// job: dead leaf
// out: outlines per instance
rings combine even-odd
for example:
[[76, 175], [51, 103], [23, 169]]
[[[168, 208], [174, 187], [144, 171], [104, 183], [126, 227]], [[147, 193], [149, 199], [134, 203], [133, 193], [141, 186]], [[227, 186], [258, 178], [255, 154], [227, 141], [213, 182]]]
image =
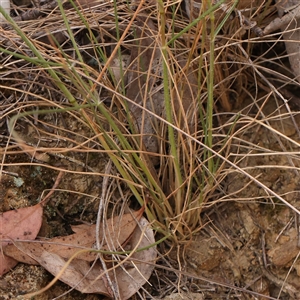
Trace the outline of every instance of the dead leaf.
[[[165, 115], [164, 104], [164, 95], [162, 85], [162, 73], [161, 75], [162, 57], [159, 49], [156, 45], [156, 34], [157, 30], [156, 26], [150, 18], [139, 17], [137, 21], [136, 38], [139, 44], [131, 49], [130, 66], [127, 79], [128, 83], [126, 97], [148, 110], [160, 116]], [[143, 149], [143, 146], [147, 152], [158, 153], [159, 147], [159, 142], [158, 137], [161, 136], [161, 126], [156, 118], [148, 113], [142, 108], [137, 106], [132, 103], [127, 103], [134, 121], [135, 131], [141, 134], [141, 144]], [[160, 161], [156, 156], [152, 156], [153, 163], [156, 164]], [[157, 82], [159, 86], [156, 87]]]
[[108, 227], [104, 228], [105, 235], [104, 237], [106, 242], [103, 247], [104, 250], [114, 251], [118, 249], [122, 246], [124, 247], [126, 243], [129, 239], [133, 233], [138, 223], [141, 218], [144, 211], [144, 206], [139, 210], [131, 213], [125, 214], [120, 217], [115, 217], [108, 220], [104, 225]]
[[[157, 255], [156, 247], [152, 246], [146, 250], [134, 253], [131, 257], [136, 260], [129, 263], [131, 264], [126, 264], [126, 269], [119, 267], [116, 271], [116, 277], [120, 293], [121, 299], [129, 299], [133, 295], [147, 282], [151, 275], [155, 267], [155, 263]], [[147, 220], [143, 216], [139, 223], [140, 226], [136, 228], [131, 238], [130, 244], [132, 250], [137, 244], [139, 248], [146, 248], [155, 243], [154, 233]], [[142, 240], [141, 237], [142, 233], [143, 235]]]
[[[91, 249], [95, 250], [94, 245], [96, 241], [96, 225], [92, 225], [80, 224], [71, 228], [76, 232], [70, 236], [57, 237], [50, 239], [40, 239], [34, 242], [19, 242], [15, 241], [13, 244], [5, 246], [4, 253], [18, 261], [29, 264], [36, 264], [34, 257], [40, 257], [45, 251], [56, 254], [63, 258], [68, 259], [74, 255], [77, 252], [84, 249]], [[101, 250], [106, 251], [113, 251], [118, 249], [125, 244], [132, 234], [145, 208], [141, 208], [140, 210], [112, 218], [105, 223], [106, 227], [100, 231], [100, 235], [104, 232], [104, 236], [100, 236], [100, 240], [106, 237]], [[97, 256], [97, 252], [88, 251], [83, 253], [79, 254], [77, 258], [91, 262], [94, 261]]]
[[[43, 207], [40, 203], [36, 205], [31, 207], [22, 208], [15, 210], [5, 212], [0, 215], [0, 244], [3, 250], [10, 243], [9, 241], [17, 240], [21, 239], [26, 240], [34, 240], [39, 232], [42, 222]], [[0, 257], [0, 276], [7, 272], [16, 265], [16, 260], [12, 258], [9, 258], [2, 254]]]
[[[96, 293], [104, 295], [110, 297], [110, 294], [104, 282], [101, 277], [97, 278], [100, 274], [104, 274], [98, 262], [91, 268], [88, 262], [83, 260], [75, 259], [71, 261], [71, 262], [63, 273], [60, 275], [59, 280], [67, 284], [71, 287], [77, 290], [82, 292], [86, 287], [90, 287], [86, 293]], [[44, 251], [41, 256], [36, 258], [43, 267], [54, 276], [58, 275], [64, 267], [67, 261], [56, 254]], [[91, 287], [91, 282], [93, 284]]]
[[22, 239], [31, 240], [35, 239], [40, 229], [42, 222], [43, 207], [39, 204], [35, 205], [36, 206], [22, 208], [5, 212], [0, 215], [0, 237], [1, 245], [4, 246], [10, 242], [2, 240], [13, 240]]
[[[32, 255], [38, 262], [54, 276], [59, 276], [59, 279], [65, 283], [83, 293], [96, 293], [111, 297], [104, 272], [101, 268], [99, 261], [92, 266], [86, 261], [78, 259], [73, 259], [66, 269], [62, 273], [61, 271], [65, 266], [67, 260], [54, 253], [44, 251], [40, 256]], [[119, 290], [120, 298], [125, 300], [129, 298], [139, 290], [141, 286], [145, 284], [153, 272], [155, 260], [157, 255], [155, 247], [150, 247], [149, 249], [134, 253], [131, 257], [135, 259], [134, 261], [128, 259], [124, 265], [118, 267], [113, 271], [109, 271], [109, 276], [117, 285]], [[153, 231], [149, 226], [148, 222], [143, 216], [132, 234], [130, 244], [132, 249], [136, 247], [143, 248], [151, 245], [155, 243]]]
[[0, 260], [0, 275], [2, 275], [8, 272], [9, 271], [18, 264], [18, 261], [10, 257], [3, 254], [0, 254], [1, 255]]

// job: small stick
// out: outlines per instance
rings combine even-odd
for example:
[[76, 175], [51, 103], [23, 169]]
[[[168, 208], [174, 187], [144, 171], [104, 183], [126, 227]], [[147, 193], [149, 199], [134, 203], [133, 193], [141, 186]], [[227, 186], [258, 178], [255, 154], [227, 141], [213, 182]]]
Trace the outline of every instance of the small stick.
[[64, 174], [64, 172], [62, 171], [60, 171], [53, 186], [49, 192], [45, 197], [40, 203], [44, 206], [49, 200], [49, 199], [54, 192], [57, 187], [59, 184]]

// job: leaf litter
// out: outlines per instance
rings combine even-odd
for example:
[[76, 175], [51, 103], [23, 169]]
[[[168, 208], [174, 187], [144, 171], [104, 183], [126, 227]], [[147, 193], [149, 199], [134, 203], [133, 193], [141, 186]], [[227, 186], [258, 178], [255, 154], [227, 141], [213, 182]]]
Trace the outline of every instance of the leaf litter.
[[[1, 276], [20, 262], [42, 266], [57, 278], [72, 287], [83, 293], [97, 293], [112, 297], [108, 284], [99, 260], [96, 260], [100, 253], [94, 247], [96, 240], [96, 225], [81, 224], [72, 227], [74, 234], [50, 239], [40, 238], [33, 241], [28, 241], [36, 238], [42, 223], [43, 208], [41, 204], [3, 213], [0, 220], [2, 241], [1, 270]], [[156, 256], [156, 249], [150, 245], [155, 243], [154, 235], [146, 219], [142, 217], [144, 207], [137, 211], [108, 219], [100, 230], [100, 238], [105, 240], [100, 252], [124, 249], [124, 247], [133, 249], [150, 247], [143, 251], [131, 253], [126, 259], [126, 265], [121, 261], [117, 267], [112, 262], [106, 265], [110, 269], [108, 274], [118, 286], [119, 294], [122, 299], [127, 299], [138, 291], [141, 286], [148, 280], [154, 268], [154, 263]], [[106, 253], [108, 261], [112, 261]], [[138, 262], [130, 262], [133, 258]]]
[[[156, 248], [152, 246], [155, 242], [154, 234], [146, 219], [142, 217], [131, 235], [130, 244], [131, 251], [143, 248], [143, 251], [134, 251], [126, 257], [124, 261], [116, 261], [117, 265], [108, 265], [110, 268], [108, 274], [119, 290], [120, 299], [128, 299], [138, 291], [141, 286], [145, 284], [151, 275], [155, 265], [154, 263], [157, 255]], [[90, 266], [89, 261], [72, 257], [70, 259], [64, 258], [54, 252], [44, 250], [36, 255], [35, 251], [31, 251], [30, 256], [35, 260], [56, 278], [44, 289], [50, 288], [58, 279], [79, 291], [83, 293], [95, 293], [102, 294], [106, 296], [113, 297], [108, 286], [107, 281], [99, 260], [94, 261]], [[36, 293], [25, 295], [31, 297], [42, 291]], [[25, 246], [22, 250], [27, 251]]]
[[[41, 204], [34, 205], [36, 206], [22, 208], [5, 212], [0, 215], [0, 239], [1, 249], [5, 248], [8, 244], [15, 240], [21, 240], [19, 239], [28, 240], [34, 240], [39, 232], [42, 222], [43, 208]], [[15, 259], [6, 255], [2, 252], [0, 258], [0, 276], [6, 273], [18, 263], [18, 260]]]
[[[44, 251], [48, 252], [55, 253], [61, 257], [66, 259], [70, 258], [81, 250], [86, 249], [86, 250], [90, 249], [92, 251], [87, 251], [76, 256], [76, 258], [91, 262], [96, 259], [97, 255], [93, 246], [96, 240], [96, 225], [81, 224], [72, 227], [75, 233], [67, 236], [56, 237], [49, 239], [40, 238], [37, 242], [20, 242], [16, 241], [12, 244], [4, 248], [4, 253], [21, 262], [32, 264], [32, 255], [34, 252], [34, 257], [41, 255]], [[131, 236], [144, 209], [143, 207], [139, 210], [132, 213], [125, 214], [121, 216], [117, 216], [107, 220], [107, 225], [105, 229], [105, 234], [107, 237], [108, 243], [104, 243], [101, 250], [103, 251], [107, 251], [119, 249]], [[103, 234], [103, 229], [99, 231]], [[99, 239], [103, 239], [104, 235], [103, 236]], [[120, 234], [120, 228], [122, 231]]]

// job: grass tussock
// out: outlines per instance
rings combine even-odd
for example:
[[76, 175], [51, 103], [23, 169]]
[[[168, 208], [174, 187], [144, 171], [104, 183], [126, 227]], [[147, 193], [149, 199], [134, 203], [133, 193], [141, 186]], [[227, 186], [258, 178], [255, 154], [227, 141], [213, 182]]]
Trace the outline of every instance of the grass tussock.
[[[8, 16], [7, 29], [1, 31], [1, 74], [2, 120], [7, 120], [8, 135], [3, 138], [2, 169], [9, 164], [9, 158], [21, 152], [29, 154], [31, 163], [53, 168], [67, 170], [60, 166], [53, 166], [53, 160], [61, 155], [69, 159], [75, 153], [80, 153], [83, 162], [76, 158], [75, 162], [84, 166], [85, 173], [116, 178], [118, 190], [124, 189], [128, 191], [124, 199], [133, 199], [141, 205], [147, 202], [146, 214], [154, 229], [171, 239], [178, 241], [189, 239], [202, 227], [201, 213], [217, 201], [231, 201], [235, 195], [226, 195], [223, 183], [229, 172], [238, 172], [260, 185], [265, 186], [241, 167], [237, 157], [232, 158], [231, 147], [238, 144], [241, 138], [234, 131], [241, 133], [245, 127], [257, 122], [258, 116], [253, 118], [240, 114], [233, 115], [224, 123], [223, 115], [234, 110], [243, 102], [243, 98], [251, 96], [254, 103], [258, 103], [258, 95], [253, 96], [248, 90], [256, 92], [260, 87], [264, 74], [265, 62], [261, 53], [255, 58], [256, 44], [260, 41], [249, 29], [241, 26], [241, 19], [235, 15], [237, 10], [243, 9], [240, 1], [206, 1], [203, 5], [190, 8], [190, 14], [184, 3], [176, 1], [103, 2], [99, 1], [59, 3], [54, 7], [45, 4], [38, 19], [16, 22]], [[245, 10], [246, 16], [263, 26], [266, 16], [272, 15], [269, 1], [263, 1], [260, 5], [249, 7]], [[93, 170], [88, 159], [95, 156], [106, 162], [110, 160], [114, 164], [110, 174]], [[20, 8], [15, 8], [15, 20], [21, 12]], [[18, 164], [29, 163], [26, 158]]]

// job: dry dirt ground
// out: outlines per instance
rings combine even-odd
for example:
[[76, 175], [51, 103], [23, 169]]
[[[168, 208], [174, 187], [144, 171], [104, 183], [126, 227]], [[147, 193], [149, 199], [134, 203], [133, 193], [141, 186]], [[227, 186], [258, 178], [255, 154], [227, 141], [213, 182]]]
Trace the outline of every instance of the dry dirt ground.
[[[300, 253], [298, 228], [294, 212], [275, 198], [268, 195], [265, 190], [241, 175], [233, 172], [227, 176], [222, 185], [227, 195], [231, 195], [234, 200], [229, 202], [220, 200], [217, 204], [203, 212], [203, 228], [193, 241], [172, 250], [166, 257], [170, 267], [183, 271], [183, 275], [157, 268], [145, 289], [154, 299], [270, 299], [300, 299], [300, 265], [297, 259]], [[294, 168], [288, 168], [292, 163], [298, 167], [298, 158], [285, 155], [268, 155], [267, 149], [282, 151], [283, 147], [289, 151], [296, 150], [292, 140], [300, 142], [300, 138], [294, 123], [300, 124], [300, 116], [295, 112], [293, 121], [289, 116], [283, 120], [282, 116], [286, 111], [283, 105], [279, 110], [277, 102], [271, 98], [264, 106], [262, 113], [270, 117], [269, 126], [278, 131], [276, 134], [264, 126], [256, 124], [240, 131], [241, 125], [234, 129], [242, 144], [232, 143], [231, 153], [239, 154], [244, 158], [237, 162], [240, 167], [248, 167], [251, 175], [280, 195], [284, 196], [287, 201], [297, 208], [299, 193], [298, 175]], [[45, 210], [43, 224], [39, 235], [47, 237], [71, 234], [70, 225], [85, 222], [95, 222], [102, 179], [91, 175], [78, 175], [71, 172], [65, 175]], [[35, 204], [45, 190], [51, 188], [57, 176], [57, 171], [39, 166], [18, 165], [18, 162], [31, 161], [25, 154], [9, 155], [4, 159], [12, 165], [5, 169], [0, 188], [1, 212]], [[20, 264], [0, 279], [0, 299], [14, 299], [18, 296], [42, 288], [52, 277], [42, 267]], [[86, 167], [79, 162], [88, 161], [88, 166], [99, 172], [103, 170], [106, 161], [99, 155], [74, 153], [73, 158], [55, 155], [51, 156], [49, 161], [54, 167], [63, 165], [70, 171], [84, 171]], [[100, 295], [84, 295], [59, 282], [37, 299], [105, 299]], [[26, 140], [35, 138], [30, 124], [20, 123], [18, 130], [22, 131], [26, 130]], [[74, 120], [63, 119], [67, 128], [76, 128], [77, 139], [82, 132]], [[41, 143], [66, 145], [64, 141], [51, 140], [46, 137], [39, 137]], [[6, 123], [2, 122], [0, 130], [2, 138], [7, 135]], [[140, 296], [136, 296], [131, 299], [151, 299], [143, 289]], [[244, 111], [248, 116], [257, 114], [255, 108], [248, 112], [246, 102]], [[169, 249], [169, 245], [165, 244], [158, 249], [165, 254]], [[280, 132], [291, 140], [280, 138]], [[118, 196], [114, 196], [113, 202], [118, 202]], [[157, 264], [167, 265], [165, 260]], [[223, 123], [227, 122], [228, 118], [224, 117]]]
[[[162, 256], [157, 262], [157, 266], [147, 285], [133, 299], [300, 299], [300, 265], [298, 259], [300, 252], [299, 221], [292, 209], [254, 182], [232, 169], [220, 184], [220, 197], [215, 196], [213, 204], [202, 212], [201, 230], [193, 240], [177, 246], [172, 245], [167, 242], [161, 244], [158, 249]], [[101, 148], [93, 138], [88, 143], [88, 148], [96, 151], [67, 151], [73, 147], [86, 143], [89, 136], [75, 115], [64, 113], [49, 113], [18, 120], [15, 130], [28, 145], [67, 150], [59, 153], [53, 151], [44, 159], [51, 168], [32, 162], [31, 158], [11, 140], [7, 122], [4, 118], [0, 120], [0, 147], [10, 146], [15, 154], [2, 154], [0, 158], [5, 164], [0, 184], [0, 212], [36, 205], [52, 187], [58, 175], [58, 168], [68, 169], [44, 210], [43, 222], [39, 235], [43, 237], [65, 236], [72, 233], [71, 225], [96, 222], [97, 213], [102, 187], [104, 169], [108, 158], [96, 149]], [[232, 138], [226, 157], [296, 208], [300, 208], [298, 204], [299, 192], [298, 176], [299, 160], [299, 150], [300, 134], [298, 129], [300, 125], [299, 104], [292, 113], [287, 111], [284, 104], [271, 97], [255, 95], [256, 103], [250, 100], [240, 99], [240, 106], [236, 111], [221, 114], [215, 121], [226, 133], [233, 124]], [[0, 278], [0, 300], [21, 298], [24, 294], [38, 290], [45, 286], [53, 277], [40, 266], [20, 264]], [[58, 282], [43, 294], [34, 298], [38, 300], [51, 299], [85, 299], [89, 300], [106, 299], [101, 295], [85, 295], [62, 283]], [[119, 185], [111, 194], [110, 204], [114, 205], [126, 200], [134, 210], [139, 208], [125, 186]], [[17, 104], [0, 99], [0, 105], [5, 113], [11, 107], [17, 110]], [[31, 104], [37, 99], [27, 98]], [[41, 93], [48, 93], [41, 88]], [[238, 115], [238, 122], [234, 121]]]

